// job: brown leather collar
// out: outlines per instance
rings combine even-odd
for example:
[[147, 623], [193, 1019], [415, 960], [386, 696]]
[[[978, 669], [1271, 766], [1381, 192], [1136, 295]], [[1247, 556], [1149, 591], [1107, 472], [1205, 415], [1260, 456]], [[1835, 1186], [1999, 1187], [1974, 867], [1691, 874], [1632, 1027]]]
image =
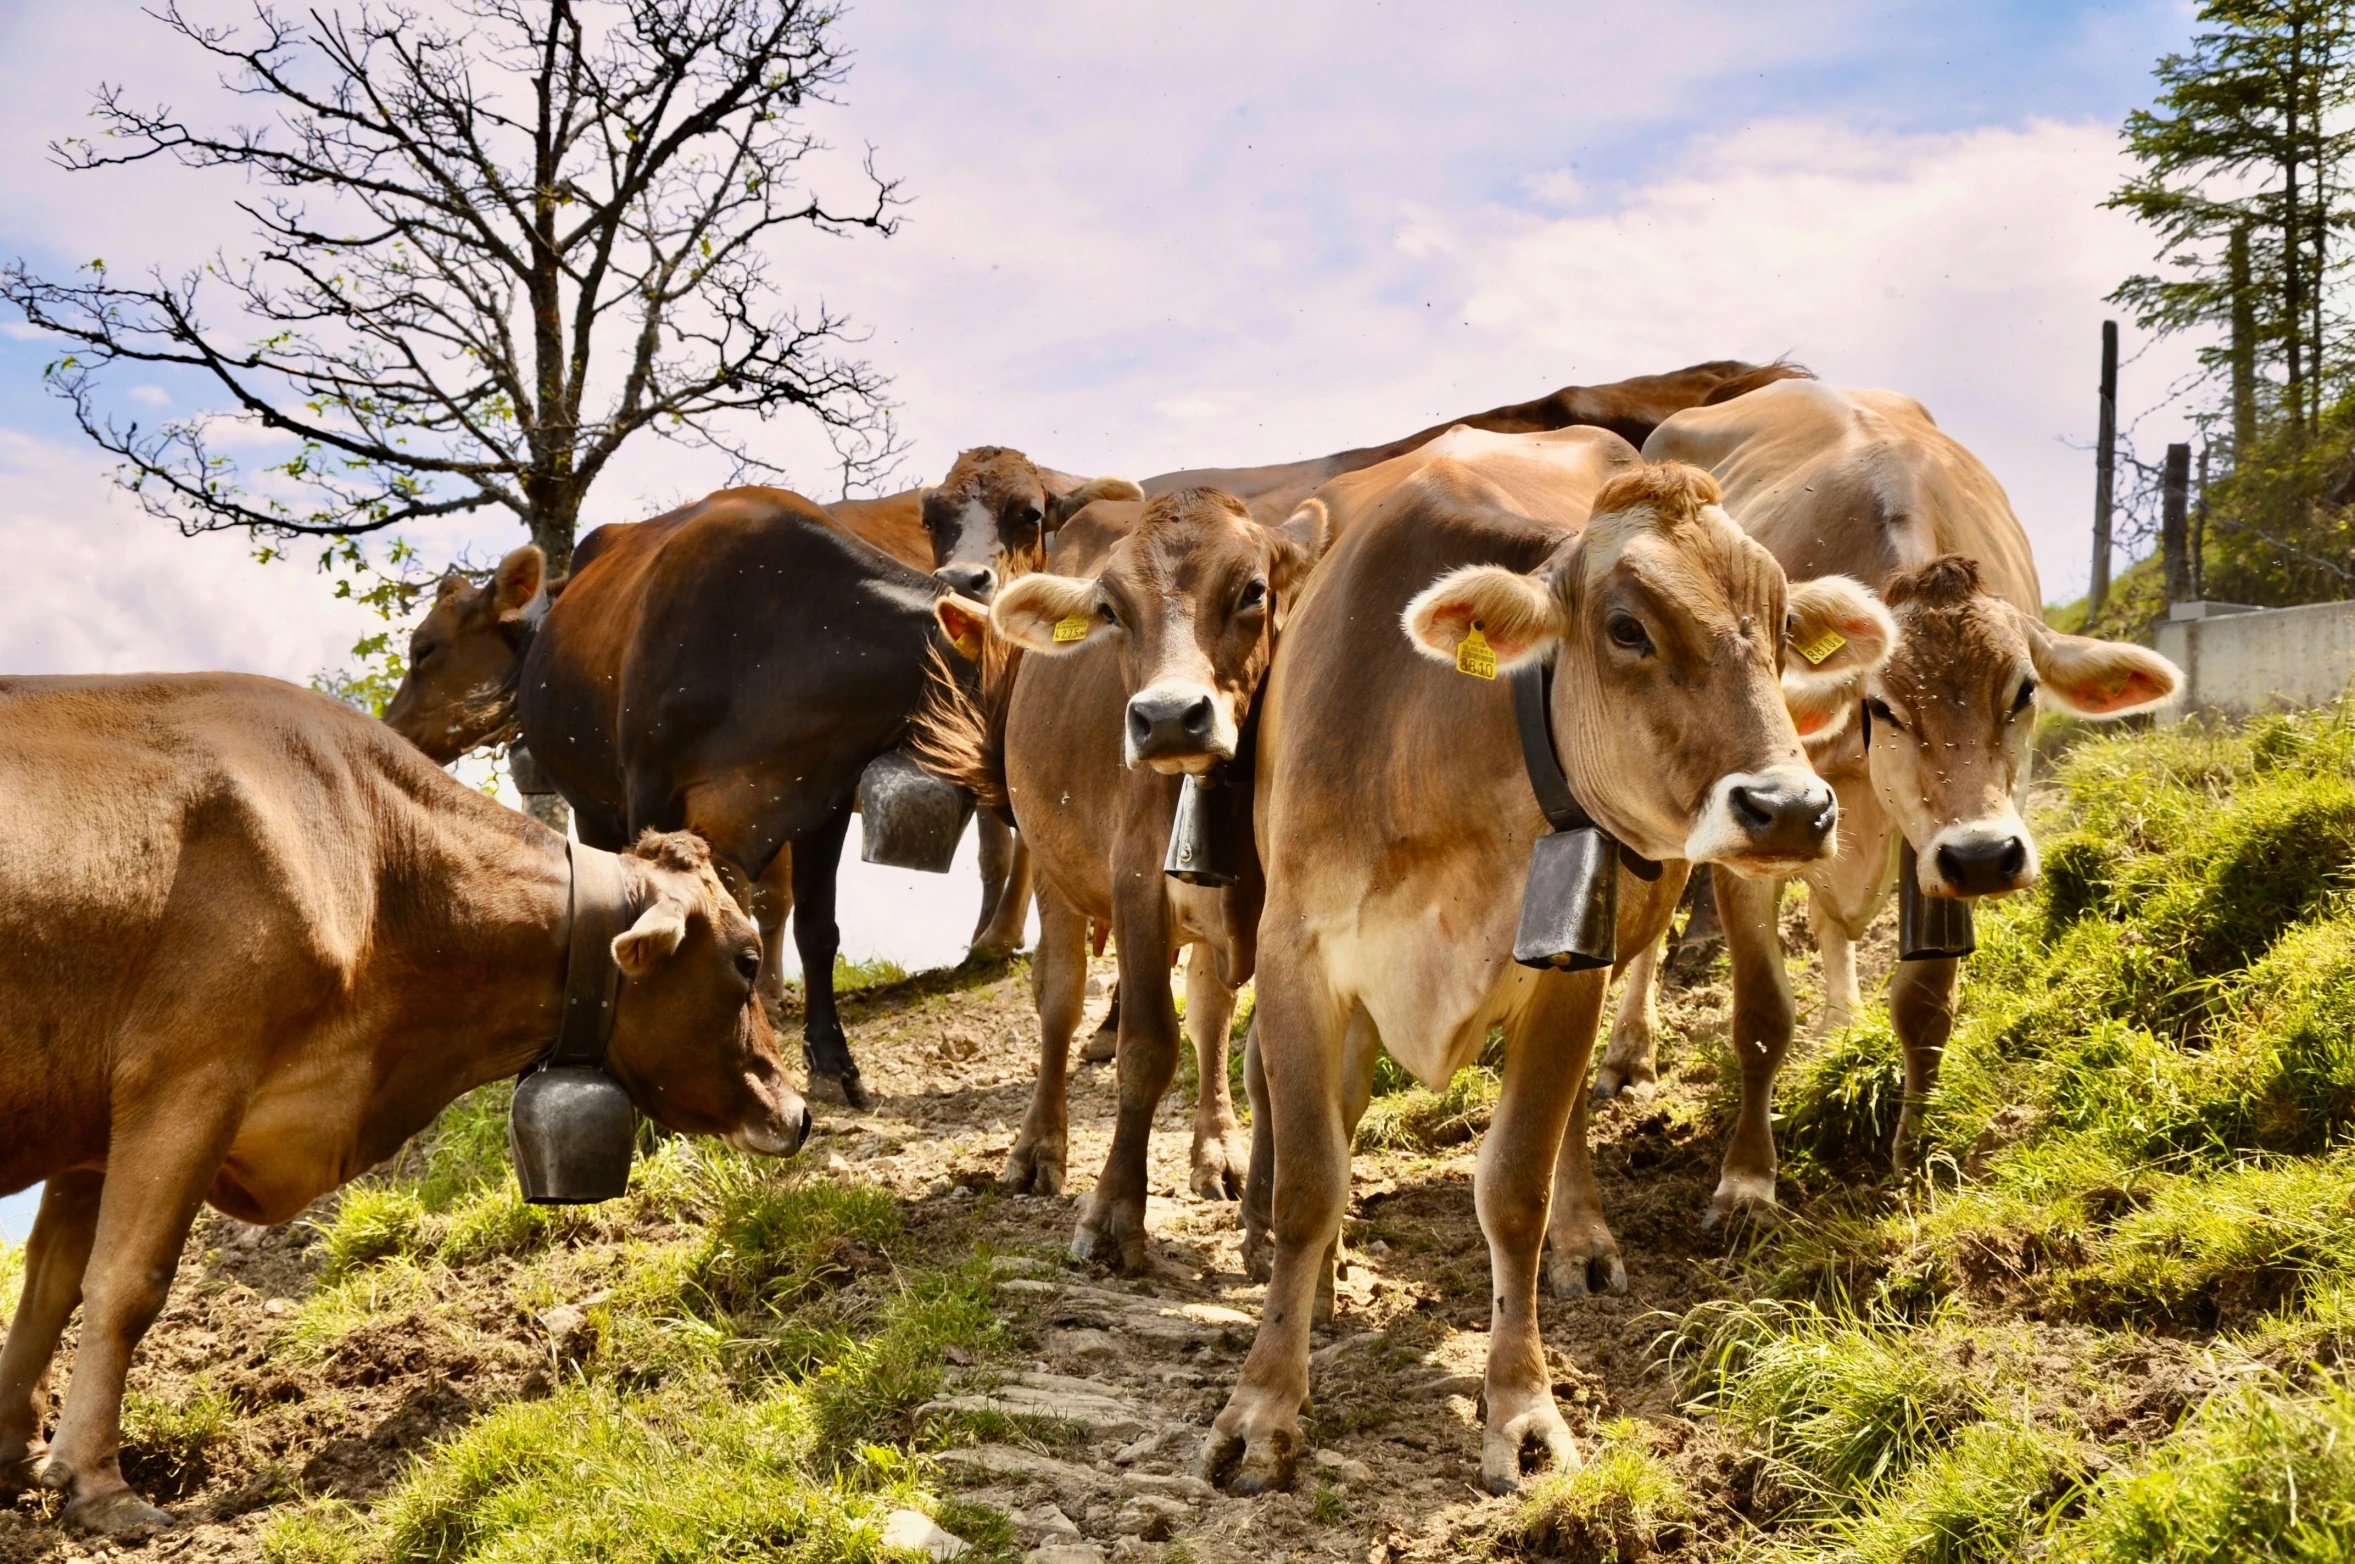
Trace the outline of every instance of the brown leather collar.
[[615, 854], [576, 842], [567, 841], [571, 875], [568, 947], [563, 1010], [559, 1033], [542, 1064], [603, 1066], [614, 1021], [622, 973], [612, 953], [613, 940], [635, 922], [626, 880]]

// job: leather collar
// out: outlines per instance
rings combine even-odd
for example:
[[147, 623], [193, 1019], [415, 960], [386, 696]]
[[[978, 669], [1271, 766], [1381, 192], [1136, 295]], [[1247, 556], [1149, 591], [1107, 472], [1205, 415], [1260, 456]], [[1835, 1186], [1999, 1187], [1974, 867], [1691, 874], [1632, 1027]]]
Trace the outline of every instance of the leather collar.
[[571, 876], [568, 945], [563, 1011], [558, 1035], [541, 1064], [603, 1066], [614, 1021], [622, 973], [612, 953], [613, 940], [635, 922], [627, 885], [616, 854], [567, 840]]
[[[1525, 768], [1540, 807], [1556, 833], [1584, 829], [1602, 830], [1579, 803], [1560, 764], [1551, 726], [1550, 705], [1553, 671], [1549, 663], [1532, 662], [1507, 674]], [[1646, 882], [1659, 879], [1662, 865], [1638, 854], [1623, 843], [1616, 843], [1622, 865]]]

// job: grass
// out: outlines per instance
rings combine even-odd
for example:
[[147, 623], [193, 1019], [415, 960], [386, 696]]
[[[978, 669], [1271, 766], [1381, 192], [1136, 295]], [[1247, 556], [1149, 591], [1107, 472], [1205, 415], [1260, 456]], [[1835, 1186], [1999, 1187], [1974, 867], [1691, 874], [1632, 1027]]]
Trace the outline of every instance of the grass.
[[25, 1245], [0, 1239], [0, 1313], [12, 1316], [21, 1290], [25, 1261]]
[[135, 1485], [174, 1498], [195, 1488], [205, 1477], [209, 1454], [232, 1439], [236, 1405], [227, 1394], [200, 1384], [175, 1401], [134, 1389], [126, 1392], [122, 1414], [122, 1457], [125, 1474]]
[[1623, 1418], [1600, 1428], [1601, 1448], [1591, 1451], [1585, 1464], [1574, 1472], [1551, 1472], [1532, 1481], [1492, 1541], [1492, 1550], [1634, 1564], [1674, 1545], [1697, 1511], [1694, 1501], [1674, 1472], [1650, 1447], [1641, 1424]]

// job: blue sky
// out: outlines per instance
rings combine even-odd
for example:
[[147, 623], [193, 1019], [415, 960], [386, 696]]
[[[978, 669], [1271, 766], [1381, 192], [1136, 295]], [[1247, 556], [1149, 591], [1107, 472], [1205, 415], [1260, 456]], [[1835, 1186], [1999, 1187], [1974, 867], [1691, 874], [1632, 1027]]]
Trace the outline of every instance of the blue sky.
[[[2049, 598], [2083, 589], [2093, 371], [2101, 294], [2148, 256], [2133, 224], [2096, 206], [2121, 175], [2115, 128], [2191, 24], [2187, 5], [1702, 3], [1620, 6], [974, 3], [865, 0], [840, 25], [858, 55], [841, 104], [820, 117], [838, 147], [874, 146], [914, 199], [897, 239], [782, 243], [781, 271], [874, 328], [868, 354], [895, 378], [912, 482], [937, 477], [963, 445], [1012, 443], [1065, 470], [1127, 473], [1288, 459], [1383, 439], [1456, 412], [1709, 357], [1794, 355], [1834, 381], [1910, 391], [1995, 468], [2031, 532]], [[0, 622], [0, 667], [15, 672], [234, 666], [300, 679], [329, 665], [364, 627], [300, 565], [255, 566], [237, 539], [182, 540], [126, 505], [37, 381], [50, 345], [0, 335], [0, 558], [20, 593]], [[0, 7], [0, 251], [45, 264], [182, 265], [237, 237], [230, 181], [162, 169], [67, 177], [42, 159], [46, 139], [79, 130], [90, 87], [107, 78], [200, 115], [228, 119], [210, 75], [130, 3]], [[951, 957], [970, 918], [971, 882], [851, 873], [846, 945], [915, 962]], [[634, 454], [591, 502], [592, 520], [628, 519], [707, 490], [723, 476], [707, 459], [656, 445]], [[2127, 409], [2149, 405], [2190, 360], [2181, 344], [2157, 347], [2127, 372]], [[517, 540], [505, 517], [424, 529], [430, 551], [496, 550]], [[779, 426], [762, 437], [828, 498], [808, 431]], [[30, 1208], [0, 1200], [0, 1234], [21, 1232]], [[840, 156], [813, 171], [838, 190], [850, 172]], [[2177, 421], [2161, 412], [2141, 427], [2154, 446]]]

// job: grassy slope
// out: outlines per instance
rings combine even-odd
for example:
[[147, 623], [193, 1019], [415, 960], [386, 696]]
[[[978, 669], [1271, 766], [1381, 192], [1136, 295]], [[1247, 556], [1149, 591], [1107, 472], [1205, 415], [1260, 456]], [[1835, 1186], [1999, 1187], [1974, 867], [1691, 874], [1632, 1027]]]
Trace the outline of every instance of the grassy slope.
[[1699, 1406], [1765, 1457], [1762, 1547], [1785, 1556], [1969, 1561], [2017, 1556], [2110, 1560], [2355, 1557], [2355, 1405], [2336, 1373], [2355, 1324], [2355, 717], [2335, 710], [2215, 732], [2185, 727], [2083, 741], [2058, 767], [2039, 891], [1980, 914], [1979, 954], [1967, 963], [1961, 1016], [1930, 1111], [1928, 1177], [1902, 1186], [1871, 1184], [1901, 1097], [1887, 1021], [1870, 1016], [1786, 1074], [1779, 1132], [1804, 1214], [1751, 1253], [1752, 1299], [1693, 1310], [1666, 1339]]

